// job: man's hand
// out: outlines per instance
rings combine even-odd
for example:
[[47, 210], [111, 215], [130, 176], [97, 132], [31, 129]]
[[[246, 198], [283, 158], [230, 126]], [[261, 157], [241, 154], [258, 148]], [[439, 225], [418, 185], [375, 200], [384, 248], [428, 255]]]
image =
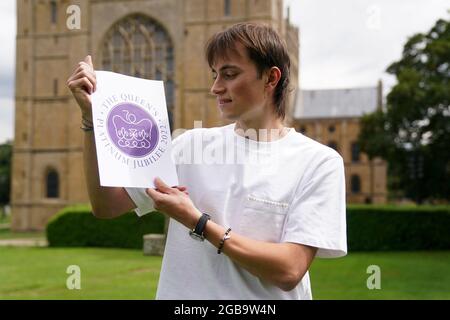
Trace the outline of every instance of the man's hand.
[[194, 205], [185, 187], [172, 188], [168, 186], [160, 179], [156, 177], [155, 182], [156, 190], [151, 188], [147, 189], [147, 193], [153, 200], [155, 205], [155, 209], [165, 213], [188, 228], [193, 229], [202, 215], [202, 214]]
[[77, 68], [67, 81], [67, 85], [71, 91], [81, 109], [84, 118], [88, 120], [92, 121], [92, 111], [91, 94], [95, 92], [97, 83], [95, 74], [92, 62], [91, 56], [87, 55], [83, 61], [79, 63]]

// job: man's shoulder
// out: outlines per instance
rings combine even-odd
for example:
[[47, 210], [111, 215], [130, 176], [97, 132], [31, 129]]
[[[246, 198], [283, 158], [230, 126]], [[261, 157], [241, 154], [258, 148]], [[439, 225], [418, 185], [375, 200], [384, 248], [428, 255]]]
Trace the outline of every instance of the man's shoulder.
[[296, 149], [302, 157], [311, 157], [317, 161], [330, 159], [335, 158], [342, 159], [341, 155], [337, 151], [330, 147], [318, 141], [304, 135], [298, 132], [295, 132], [295, 138], [291, 140], [293, 149]]

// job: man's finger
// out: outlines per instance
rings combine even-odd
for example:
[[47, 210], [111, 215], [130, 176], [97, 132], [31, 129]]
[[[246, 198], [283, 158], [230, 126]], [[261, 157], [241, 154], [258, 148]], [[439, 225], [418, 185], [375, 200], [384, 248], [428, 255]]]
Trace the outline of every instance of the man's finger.
[[156, 188], [160, 191], [167, 194], [172, 193], [173, 190], [167, 185], [159, 178], [156, 178], [154, 182]]
[[83, 79], [73, 80], [68, 83], [68, 85], [69, 89], [73, 92], [75, 92], [78, 90], [84, 91], [85, 92], [90, 95], [92, 93], [93, 87], [92, 83], [86, 78], [81, 78]]
[[90, 81], [93, 87], [93, 92], [97, 91], [96, 90], [96, 81], [95, 74], [92, 73], [84, 70], [81, 70], [73, 76], [73, 80], [85, 77]]
[[89, 55], [87, 55], [84, 60], [84, 62], [85, 62], [93, 68], [92, 57]]
[[148, 188], [147, 190], [146, 188], [146, 193], [151, 197], [154, 202], [156, 202], [160, 200], [162, 195], [161, 193], [152, 188]]

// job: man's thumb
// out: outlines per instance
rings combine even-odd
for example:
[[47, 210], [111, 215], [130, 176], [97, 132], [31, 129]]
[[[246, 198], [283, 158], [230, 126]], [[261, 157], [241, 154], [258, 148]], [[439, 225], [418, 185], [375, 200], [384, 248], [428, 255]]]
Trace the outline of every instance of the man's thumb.
[[156, 178], [154, 181], [155, 187], [161, 192], [165, 193], [169, 193], [171, 190], [171, 188], [163, 182], [160, 178]]
[[87, 55], [84, 60], [84, 62], [85, 62], [93, 68], [92, 57], [89, 55]]

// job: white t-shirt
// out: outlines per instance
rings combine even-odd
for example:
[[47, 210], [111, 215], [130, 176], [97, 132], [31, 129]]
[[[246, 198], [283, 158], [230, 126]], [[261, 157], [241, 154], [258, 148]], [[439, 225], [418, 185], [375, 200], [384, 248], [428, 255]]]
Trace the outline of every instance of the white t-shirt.
[[[231, 227], [233, 232], [257, 240], [280, 243], [289, 242], [318, 247], [317, 257], [331, 258], [345, 256], [347, 251], [346, 231], [345, 181], [343, 159], [337, 152], [291, 129], [287, 135], [273, 142], [259, 142], [247, 139], [236, 133], [233, 124], [224, 127], [190, 130], [173, 140], [172, 156], [176, 164], [180, 185], [187, 187], [192, 201], [200, 211], [210, 214], [213, 221], [226, 228]], [[186, 227], [171, 218], [168, 233], [156, 299], [194, 300], [204, 299], [312, 299], [311, 289], [308, 272], [294, 290], [287, 292], [254, 276], [236, 264], [224, 254], [218, 255], [215, 247], [207, 241], [201, 243], [191, 238]], [[143, 189], [126, 189], [137, 206], [136, 213], [141, 216], [153, 210], [152, 200]]]

